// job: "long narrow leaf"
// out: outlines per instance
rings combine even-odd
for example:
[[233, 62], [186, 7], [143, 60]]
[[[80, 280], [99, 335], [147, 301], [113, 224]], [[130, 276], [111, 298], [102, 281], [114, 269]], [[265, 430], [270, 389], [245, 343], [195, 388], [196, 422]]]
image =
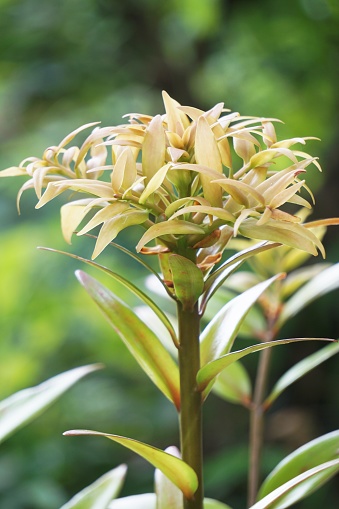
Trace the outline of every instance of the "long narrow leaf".
[[286, 372], [284, 374], [276, 383], [264, 403], [265, 408], [269, 407], [279, 396], [284, 390], [296, 381], [316, 367], [334, 355], [339, 352], [339, 343], [337, 342], [325, 347], [304, 359], [296, 364]]
[[179, 373], [178, 366], [160, 341], [155, 335], [137, 316], [134, 312], [107, 289], [93, 278], [82, 271], [77, 271], [76, 275], [79, 281], [103, 313], [116, 332], [125, 344], [141, 367], [160, 390], [173, 402], [178, 410], [180, 407], [180, 396]]
[[286, 302], [279, 319], [278, 325], [281, 327], [288, 320], [295, 315], [313, 301], [321, 296], [326, 294], [333, 290], [339, 288], [339, 263], [326, 269], [314, 277], [299, 290]]
[[247, 313], [264, 291], [275, 281], [282, 276], [278, 275], [260, 283], [239, 295], [227, 303], [207, 326], [202, 333], [201, 338], [201, 365], [203, 366], [209, 362], [217, 358], [221, 355], [230, 351], [237, 333]]
[[[259, 493], [259, 498], [262, 498], [285, 483], [289, 481], [300, 473], [304, 471], [317, 466], [328, 461], [338, 458], [339, 442], [339, 430], [337, 430], [319, 437], [311, 441], [300, 447], [282, 460], [269, 475], [261, 486]], [[311, 491], [313, 491], [314, 486], [310, 485]], [[324, 481], [326, 481], [326, 473], [324, 473]], [[308, 490], [303, 493], [306, 495]]]
[[102, 367], [99, 365], [90, 365], [73, 369], [58, 375], [34, 387], [25, 389], [20, 391], [0, 402], [0, 443], [3, 441], [15, 431], [23, 426], [32, 420], [48, 407], [67, 390], [79, 380], [86, 375]]
[[94, 483], [84, 489], [73, 497], [70, 501], [63, 505], [60, 509], [107, 509], [108, 505], [119, 493], [125, 477], [127, 469], [126, 465], [120, 465], [120, 466], [108, 472], [95, 481]]
[[268, 494], [248, 509], [285, 509], [304, 497], [319, 487], [325, 482], [336, 474], [339, 470], [339, 458], [331, 461], [326, 462], [308, 470], [300, 474]]
[[172, 481], [183, 493], [187, 499], [192, 499], [198, 487], [198, 481], [197, 476], [193, 469], [182, 460], [157, 448], [130, 438], [88, 430], [70, 430], [63, 434], [68, 436], [81, 435], [100, 436], [105, 437], [126, 447], [142, 457], [156, 468], [162, 471], [166, 477]]
[[210, 275], [205, 284], [205, 289], [201, 305], [204, 309], [208, 301], [215, 292], [219, 287], [225, 281], [229, 274], [227, 269], [231, 266], [237, 263], [239, 267], [239, 262], [243, 261], [257, 254], [270, 249], [281, 246], [279, 243], [269, 243], [265, 241], [250, 247], [239, 252], [229, 258], [216, 270]]
[[102, 271], [110, 276], [114, 279], [119, 282], [128, 289], [139, 298], [148, 306], [152, 309], [152, 310], [158, 317], [164, 325], [168, 331], [175, 345], [178, 345], [178, 341], [177, 336], [172, 324], [165, 314], [150, 297], [141, 290], [135, 285], [125, 278], [106, 267], [93, 261], [71, 253], [66, 252], [59, 250], [48, 248], [40, 248], [40, 249], [57, 253], [65, 255], [80, 261], [96, 268]]
[[212, 382], [217, 375], [234, 362], [249, 354], [268, 348], [281, 345], [302, 341], [333, 341], [332, 339], [324, 338], [292, 338], [290, 339], [278, 340], [254, 345], [241, 350], [226, 354], [210, 362], [202, 367], [197, 374], [197, 378], [198, 390], [201, 391], [205, 390], [208, 385]]

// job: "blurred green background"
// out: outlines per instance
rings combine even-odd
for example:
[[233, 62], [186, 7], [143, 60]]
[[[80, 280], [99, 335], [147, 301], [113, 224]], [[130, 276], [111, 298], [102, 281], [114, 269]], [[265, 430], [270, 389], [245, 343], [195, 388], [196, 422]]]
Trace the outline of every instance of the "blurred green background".
[[[122, 114], [135, 111], [153, 114], [163, 111], [160, 92], [163, 88], [181, 103], [207, 108], [218, 102], [245, 115], [277, 117], [286, 123], [278, 129], [282, 137], [318, 136], [323, 142], [309, 142], [309, 151], [319, 156], [325, 173], [310, 170], [308, 180], [318, 199], [314, 217], [339, 216], [338, 191], [339, 101], [339, 4], [337, 0], [166, 0], [0, 0], [0, 168], [18, 164], [26, 156], [39, 155], [46, 146], [57, 143], [67, 132], [87, 122], [101, 120], [104, 126], [119, 122]], [[57, 509], [79, 490], [120, 462], [128, 462], [129, 472], [123, 494], [152, 491], [152, 469], [130, 453], [100, 439], [61, 437], [63, 430], [82, 427], [123, 434], [163, 447], [178, 442], [176, 417], [172, 409], [138, 368], [72, 275], [79, 264], [62, 256], [35, 250], [38, 245], [68, 250], [60, 234], [58, 202], [36, 212], [33, 193], [26, 193], [21, 202], [22, 216], [18, 217], [14, 202], [20, 181], [0, 180], [0, 247], [0, 399], [69, 368], [94, 362], [103, 362], [107, 368], [82, 381], [36, 421], [20, 431], [0, 447], [0, 507], [6, 509]], [[286, 454], [309, 439], [338, 428], [339, 412], [337, 359], [331, 360], [298, 383], [280, 399], [268, 419], [267, 437], [270, 443], [265, 454], [265, 468], [267, 472]], [[206, 406], [206, 495], [226, 501], [235, 508], [245, 507], [247, 412], [211, 396]], [[338, 292], [310, 306], [291, 326], [294, 335], [339, 337]], [[303, 345], [278, 352], [272, 370], [272, 382], [289, 366], [317, 347]], [[131, 276], [142, 285], [146, 274], [111, 249], [99, 261]], [[334, 481], [296, 508], [336, 507], [337, 494]], [[337, 229], [333, 226], [325, 241], [329, 261], [338, 261], [339, 245]], [[94, 243], [89, 239], [75, 239], [72, 251], [89, 256]], [[121, 237], [126, 244], [133, 247], [133, 233]], [[248, 367], [254, 374], [256, 358], [249, 360]]]

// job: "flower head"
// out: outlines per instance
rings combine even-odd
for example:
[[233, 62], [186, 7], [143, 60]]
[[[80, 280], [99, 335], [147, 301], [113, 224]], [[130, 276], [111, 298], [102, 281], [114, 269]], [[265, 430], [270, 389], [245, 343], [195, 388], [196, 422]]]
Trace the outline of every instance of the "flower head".
[[[85, 224], [77, 235], [82, 235], [101, 225], [93, 255], [94, 259], [124, 229], [132, 225], [141, 225], [145, 231], [137, 245], [137, 250], [146, 253], [173, 252], [178, 254], [191, 250], [203, 270], [208, 269], [218, 261], [229, 240], [239, 234], [245, 237], [273, 241], [301, 249], [315, 255], [318, 248], [323, 254], [323, 246], [315, 235], [301, 224], [301, 218], [282, 209], [286, 203], [312, 208], [310, 204], [299, 192], [304, 189], [313, 197], [302, 177], [311, 163], [320, 168], [316, 158], [293, 148], [298, 144], [304, 144], [308, 138], [296, 138], [278, 141], [274, 126], [276, 119], [244, 117], [237, 113], [230, 113], [221, 103], [206, 111], [180, 105], [164, 91], [163, 95], [165, 114], [153, 116], [132, 113], [125, 116], [127, 123], [109, 127], [98, 127], [97, 123], [87, 124], [69, 134], [58, 145], [47, 148], [41, 158], [29, 157], [19, 165], [2, 171], [1, 176], [27, 175], [29, 179], [20, 189], [18, 199], [26, 189], [34, 188], [39, 200], [37, 207], [41, 207], [66, 190], [72, 190], [71, 201], [61, 207], [62, 232], [68, 243], [80, 224]], [[72, 145], [77, 134], [90, 127], [95, 127], [81, 146]], [[147, 246], [155, 239], [156, 247]], [[87, 196], [74, 199], [79, 194]]]

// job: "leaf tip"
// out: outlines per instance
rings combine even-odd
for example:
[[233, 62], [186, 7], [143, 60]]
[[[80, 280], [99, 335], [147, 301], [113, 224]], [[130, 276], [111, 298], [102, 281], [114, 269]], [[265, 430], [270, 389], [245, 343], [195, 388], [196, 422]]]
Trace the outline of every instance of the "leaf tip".
[[78, 429], [73, 429], [75, 430], [70, 430], [63, 432], [63, 436], [72, 436], [89, 435], [96, 434], [98, 433], [90, 430]]
[[86, 273], [81, 270], [76, 270], [75, 273], [75, 275], [79, 282], [83, 285], [88, 277]]

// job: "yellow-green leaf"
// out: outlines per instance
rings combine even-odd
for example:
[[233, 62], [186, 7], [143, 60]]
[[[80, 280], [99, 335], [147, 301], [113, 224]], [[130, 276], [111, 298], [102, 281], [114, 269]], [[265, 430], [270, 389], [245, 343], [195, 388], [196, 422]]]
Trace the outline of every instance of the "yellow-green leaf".
[[337, 342], [329, 345], [310, 355], [293, 366], [284, 373], [281, 378], [277, 381], [269, 395], [265, 401], [264, 405], [266, 408], [274, 402], [284, 390], [313, 369], [331, 357], [339, 352], [339, 343]]
[[225, 305], [209, 323], [201, 334], [201, 365], [203, 366], [223, 354], [230, 351], [237, 333], [247, 313], [264, 291], [274, 282], [282, 276], [278, 275], [260, 283], [239, 295], [234, 298]]
[[197, 375], [198, 390], [204, 391], [217, 375], [234, 362], [249, 354], [268, 348], [300, 341], [334, 341], [327, 338], [294, 338], [290, 339], [272, 341], [251, 346], [241, 350], [226, 354], [210, 362], [202, 367], [199, 371]]
[[179, 373], [178, 366], [163, 345], [151, 330], [137, 317], [135, 313], [107, 289], [93, 278], [81, 271], [77, 271], [76, 275], [79, 281], [93, 300], [98, 306], [114, 329], [130, 351], [138, 363], [158, 388], [173, 402], [178, 410], [180, 407], [180, 396]]
[[105, 437], [126, 447], [142, 457], [156, 468], [162, 471], [165, 476], [179, 488], [187, 499], [192, 499], [198, 487], [198, 481], [197, 476], [193, 469], [182, 460], [157, 448], [130, 438], [117, 435], [103, 433], [90, 430], [70, 430], [63, 434], [68, 436], [81, 435], [100, 436]]
[[339, 263], [338, 263], [322, 271], [314, 277], [294, 294], [285, 304], [279, 319], [279, 326], [281, 327], [284, 323], [303, 309], [314, 300], [338, 288], [339, 286]]

